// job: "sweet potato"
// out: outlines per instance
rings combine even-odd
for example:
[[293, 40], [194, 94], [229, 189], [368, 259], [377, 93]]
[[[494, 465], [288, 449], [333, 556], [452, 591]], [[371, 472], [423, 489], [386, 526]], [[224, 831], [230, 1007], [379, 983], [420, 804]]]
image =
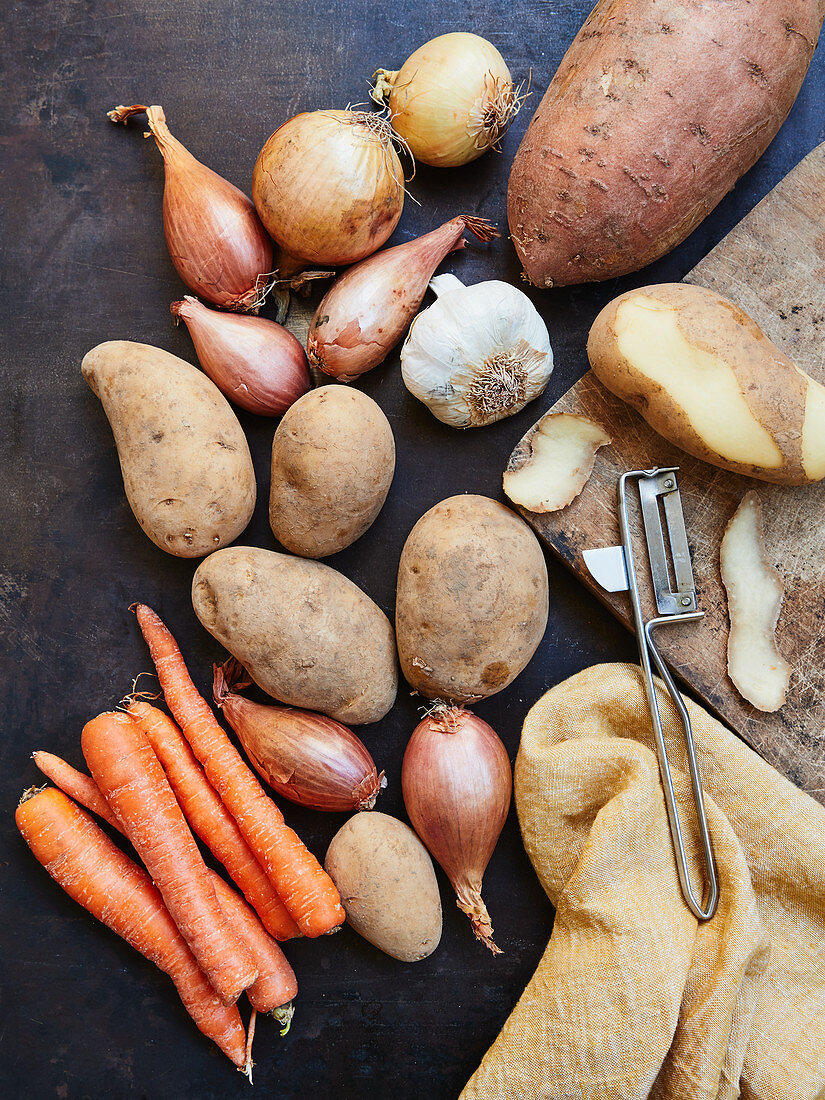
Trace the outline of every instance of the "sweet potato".
[[608, 279], [644, 267], [683, 241], [762, 154], [786, 117], [798, 93], [814, 51], [825, 11], [824, 0], [600, 0], [568, 49], [524, 137], [513, 164], [508, 192], [508, 217], [512, 238], [529, 280], [541, 288]]

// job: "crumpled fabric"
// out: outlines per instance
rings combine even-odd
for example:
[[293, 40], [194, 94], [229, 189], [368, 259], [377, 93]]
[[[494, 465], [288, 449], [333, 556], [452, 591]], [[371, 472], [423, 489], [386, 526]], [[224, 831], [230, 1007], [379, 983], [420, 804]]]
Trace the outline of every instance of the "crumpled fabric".
[[[535, 973], [505, 1025], [461, 1095], [461, 1100], [754, 1100], [812, 1100], [825, 1097], [825, 808], [784, 778], [702, 708], [688, 701], [719, 879], [720, 901], [714, 918], [699, 923], [682, 900], [641, 672], [635, 665], [611, 664], [589, 668], [547, 692], [526, 715], [515, 771], [515, 799], [525, 848], [556, 913], [552, 936]], [[664, 687], [657, 686], [678, 803], [691, 835], [690, 788], [685, 773], [682, 728]], [[694, 845], [690, 852], [696, 883], [701, 869]]]

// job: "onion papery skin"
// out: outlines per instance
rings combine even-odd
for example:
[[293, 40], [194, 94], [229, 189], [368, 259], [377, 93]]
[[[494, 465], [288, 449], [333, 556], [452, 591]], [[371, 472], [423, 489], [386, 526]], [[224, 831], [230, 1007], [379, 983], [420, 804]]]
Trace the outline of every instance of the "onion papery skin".
[[499, 235], [485, 220], [466, 215], [459, 215], [426, 235], [376, 254], [355, 265], [338, 278], [319, 304], [309, 329], [307, 351], [310, 365], [343, 382], [349, 382], [381, 363], [401, 339], [423, 301], [432, 275], [447, 254], [465, 248], [464, 231], [467, 227], [482, 241]]
[[261, 150], [253, 170], [252, 195], [260, 218], [285, 255], [278, 255], [278, 273], [284, 276], [310, 266], [333, 267], [351, 264], [371, 254], [390, 237], [402, 213], [404, 197], [404, 173], [392, 141], [390, 126], [378, 116], [350, 111], [322, 110], [298, 114], [273, 133]]
[[171, 312], [186, 323], [202, 368], [231, 402], [247, 410], [265, 416], [280, 416], [310, 388], [311, 382], [305, 352], [299, 341], [284, 327], [270, 320], [210, 310], [194, 298], [187, 296], [181, 301], [172, 303]]
[[251, 200], [236, 187], [196, 159], [169, 131], [161, 106], [116, 107], [108, 116], [114, 121], [124, 121], [133, 114], [146, 112], [150, 131], [163, 157], [165, 178], [163, 201], [163, 225], [169, 254], [180, 277], [190, 290], [220, 308], [245, 312], [257, 312], [264, 299], [266, 288], [273, 265], [273, 245], [258, 216]]
[[447, 875], [457, 895], [457, 906], [470, 917], [475, 936], [496, 955], [501, 952], [492, 939], [493, 927], [481, 895], [482, 879], [509, 811], [512, 788], [512, 771], [507, 751], [497, 734], [488, 724], [464, 708], [441, 705], [419, 723], [409, 740], [402, 766], [402, 789], [406, 809], [413, 827]]
[[509, 69], [499, 51], [490, 42], [473, 33], [455, 32], [434, 38], [415, 51], [398, 71], [378, 70], [375, 99], [383, 99], [387, 104], [393, 127], [406, 142], [415, 160], [436, 167], [458, 167], [477, 159], [488, 149], [496, 146], [520, 108], [521, 97], [514, 87]]
[[324, 715], [296, 708], [259, 704], [230, 690], [243, 670], [237, 661], [231, 659], [222, 666], [215, 666], [213, 691], [215, 702], [221, 709], [259, 775], [279, 794], [305, 807], [332, 812], [372, 809], [379, 792], [386, 784], [383, 770], [379, 775], [369, 752], [357, 736], [344, 725]]

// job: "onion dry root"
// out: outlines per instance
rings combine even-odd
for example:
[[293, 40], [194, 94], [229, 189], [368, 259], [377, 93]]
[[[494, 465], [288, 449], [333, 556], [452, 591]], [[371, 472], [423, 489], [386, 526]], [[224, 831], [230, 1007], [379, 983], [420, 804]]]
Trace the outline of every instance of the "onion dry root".
[[514, 87], [509, 69], [497, 48], [477, 34], [454, 32], [436, 37], [416, 50], [398, 71], [379, 69], [373, 74], [372, 99], [389, 110], [394, 128], [403, 137], [416, 160], [437, 167], [456, 167], [473, 161], [490, 148], [500, 150], [500, 142], [529, 92]]
[[251, 412], [266, 416], [280, 416], [310, 388], [310, 377], [305, 353], [301, 344], [288, 330], [275, 322], [261, 318], [218, 312], [207, 308], [194, 297], [187, 296], [181, 301], [171, 303], [171, 311], [177, 322], [181, 318], [188, 327], [201, 367], [230, 401]]
[[237, 689], [251, 685], [243, 666], [233, 657], [220, 666], [214, 665], [213, 697], [216, 705], [221, 708], [258, 773], [276, 792], [301, 805], [318, 810], [337, 812], [372, 809], [380, 790], [387, 785], [384, 772], [378, 773], [369, 752], [357, 736], [344, 725], [324, 715], [291, 707], [258, 704], [238, 694]]
[[483, 876], [508, 814], [512, 787], [512, 772], [506, 748], [490, 725], [464, 708], [438, 703], [413, 731], [402, 764], [402, 791], [407, 812], [414, 828], [447, 875], [457, 895], [457, 906], [469, 917], [476, 937], [494, 954], [502, 953], [492, 939], [493, 927], [481, 893]]
[[149, 130], [163, 156], [165, 177], [163, 204], [164, 231], [170, 256], [179, 275], [188, 288], [222, 309], [256, 313], [266, 297], [273, 265], [273, 246], [249, 198], [233, 185], [197, 160], [170, 132], [161, 106], [118, 106], [107, 113], [111, 121], [124, 123], [135, 114], [147, 114]]
[[344, 382], [349, 382], [381, 363], [401, 338], [421, 305], [433, 273], [448, 253], [465, 248], [464, 231], [469, 230], [477, 239], [486, 242], [500, 235], [486, 219], [470, 215], [459, 215], [424, 236], [380, 252], [353, 266], [337, 279], [318, 306], [309, 330], [307, 352], [311, 366]]

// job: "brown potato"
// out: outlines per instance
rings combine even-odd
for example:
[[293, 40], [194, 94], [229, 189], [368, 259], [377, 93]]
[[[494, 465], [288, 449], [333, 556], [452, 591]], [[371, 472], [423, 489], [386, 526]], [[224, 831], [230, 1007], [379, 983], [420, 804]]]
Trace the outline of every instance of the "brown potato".
[[322, 563], [251, 547], [234, 547], [213, 554], [200, 565], [193, 578], [192, 595], [194, 609], [203, 626], [242, 663], [257, 684], [276, 699], [290, 705], [318, 711], [346, 724], [370, 723], [381, 719], [393, 705], [398, 685], [393, 628], [381, 609], [352, 581]]
[[233, 541], [247, 527], [256, 503], [256, 482], [248, 444], [232, 408], [213, 382], [196, 367], [157, 347], [128, 341], [109, 341], [94, 348], [83, 358], [82, 371], [88, 384], [101, 401], [115, 437], [127, 499], [141, 527], [158, 547], [181, 558], [202, 557]]
[[273, 438], [269, 516], [274, 537], [289, 551], [310, 558], [320, 558], [338, 552], [362, 536], [381, 511], [392, 481], [395, 465], [395, 443], [389, 422], [377, 403], [362, 392], [339, 385], [332, 385], [309, 391], [286, 411]]
[[729, 676], [741, 695], [760, 711], [774, 712], [784, 704], [792, 670], [778, 649], [775, 633], [784, 594], [784, 584], [781, 576], [768, 557], [764, 543], [761, 502], [756, 492], [750, 489], [743, 498], [725, 530], [720, 547], [720, 571], [727, 595], [730, 624], [727, 651]]
[[541, 549], [529, 526], [505, 506], [481, 495], [454, 496], [434, 506], [416, 523], [405, 544], [399, 566], [396, 613], [396, 629], [402, 670], [409, 683], [425, 697], [468, 704], [502, 690], [520, 673], [534, 653], [544, 633], [548, 615], [548, 586], [546, 566]]
[[526, 132], [513, 163], [508, 190], [508, 218], [512, 238], [528, 279], [540, 288], [607, 279], [642, 268], [683, 241], [763, 153], [785, 119], [799, 91], [814, 52], [824, 13], [820, 0], [727, 0], [723, 3], [697, 3], [693, 0], [599, 0], [565, 55]]
[[442, 930], [442, 911], [436, 875], [428, 852], [413, 830], [397, 819], [376, 811], [364, 811], [350, 818], [333, 838], [325, 860], [325, 868], [339, 890], [348, 921], [355, 931], [388, 955], [405, 962], [414, 962], [429, 956], [439, 944]]
[[545, 414], [524, 436], [512, 453], [503, 476], [504, 493], [516, 504], [536, 513], [547, 513], [563, 509], [580, 494], [592, 473], [598, 448], [611, 444], [611, 439], [601, 426], [583, 416], [552, 411]]
[[629, 292], [611, 301], [596, 318], [588, 338], [588, 353], [594, 373], [609, 390], [633, 406], [658, 433], [693, 456], [722, 468], [771, 482], [794, 485], [817, 481], [825, 477], [825, 388], [805, 373], [780, 351], [742, 309], [712, 290], [686, 283], [653, 285]]

